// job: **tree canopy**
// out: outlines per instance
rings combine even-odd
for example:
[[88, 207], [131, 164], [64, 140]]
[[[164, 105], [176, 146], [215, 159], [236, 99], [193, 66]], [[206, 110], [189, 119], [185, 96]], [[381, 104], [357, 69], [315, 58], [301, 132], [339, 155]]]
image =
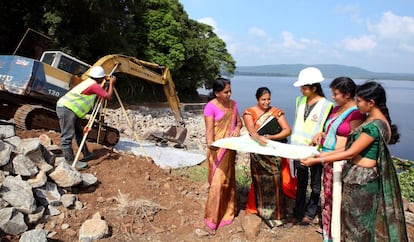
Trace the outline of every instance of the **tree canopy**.
[[[92, 64], [104, 55], [113, 54], [122, 54], [135, 57], [139, 59], [159, 64], [170, 68], [176, 88], [180, 97], [196, 93], [197, 88], [209, 83], [224, 71], [233, 75], [235, 68], [235, 61], [227, 50], [225, 42], [216, 35], [211, 26], [190, 19], [178, 0], [70, 0], [55, 1], [51, 0], [17, 0], [15, 1], [0, 1], [0, 17], [3, 21], [0, 30], [2, 34], [0, 41], [0, 54], [11, 54], [18, 44], [27, 28], [31, 28], [52, 38], [49, 49], [60, 50], [86, 62]], [[142, 89], [149, 88], [140, 84]], [[132, 85], [123, 83], [124, 86]], [[134, 83], [134, 88], [138, 88]]]

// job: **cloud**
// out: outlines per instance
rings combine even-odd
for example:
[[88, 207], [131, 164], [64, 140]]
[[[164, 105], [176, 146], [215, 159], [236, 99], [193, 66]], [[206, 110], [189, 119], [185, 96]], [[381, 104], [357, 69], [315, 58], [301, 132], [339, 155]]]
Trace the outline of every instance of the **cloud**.
[[364, 22], [362, 18], [360, 16], [360, 8], [359, 4], [339, 4], [335, 6], [334, 11], [335, 13], [344, 14], [350, 15], [352, 20], [357, 23], [361, 23], [360, 24]]
[[267, 30], [254, 26], [248, 29], [244, 34], [238, 35], [237, 33], [220, 28], [214, 18], [210, 17], [202, 18], [196, 21], [211, 25], [216, 34], [226, 43], [227, 49], [236, 60], [238, 66], [249, 65], [280, 64], [286, 64], [303, 63], [307, 64], [328, 63], [341, 64], [359, 66], [374, 71], [411, 72], [412, 67], [414, 48], [414, 17], [399, 16], [391, 12], [383, 12], [378, 20], [365, 20], [361, 18], [359, 5], [346, 5], [337, 5], [334, 12], [350, 16], [353, 23], [357, 25], [358, 34], [352, 34], [351, 29], [347, 31], [349, 35], [338, 39], [327, 40], [323, 38], [319, 40], [311, 36], [295, 36], [296, 32], [285, 30], [275, 35], [271, 35]]
[[[392, 46], [402, 51], [407, 51], [414, 54], [414, 18], [409, 16], [399, 16], [389, 11], [382, 14], [381, 18], [377, 24], [373, 24], [369, 22], [367, 24], [368, 29], [371, 33], [376, 35], [382, 41], [381, 43], [385, 45]], [[387, 47], [390, 49], [392, 47]]]
[[405, 44], [404, 43], [400, 45], [400, 48], [404, 51], [405, 51], [409, 52], [414, 53], [414, 45], [411, 45]]
[[343, 40], [342, 43], [345, 49], [352, 52], [364, 52], [373, 50], [377, 45], [375, 38], [375, 36], [371, 36], [365, 35], [358, 38], [356, 38], [348, 37]]
[[255, 37], [264, 38], [267, 36], [265, 31], [257, 27], [252, 27], [248, 30], [248, 34]]
[[306, 39], [305, 38], [300, 41], [299, 42], [295, 40], [293, 34], [287, 31], [283, 31], [282, 34], [283, 41], [282, 42], [282, 47], [285, 48], [292, 50], [300, 50], [305, 49], [306, 45], [309, 41]]
[[206, 24], [211, 26], [215, 32], [218, 28], [217, 29], [217, 24], [214, 18], [210, 17], [205, 17], [197, 20], [198, 22]]
[[400, 16], [396, 15], [391, 12], [384, 12], [380, 20], [377, 24], [372, 24], [368, 22], [368, 29], [382, 38], [391, 39], [396, 39], [396, 38], [400, 39], [413, 38], [414, 36], [414, 18], [406, 16]]
[[230, 33], [226, 32], [219, 28], [217, 23], [214, 18], [210, 17], [205, 17], [197, 20], [197, 22], [203, 23], [209, 25], [213, 28], [214, 33], [218, 35], [227, 45], [231, 44], [233, 39], [232, 35]]

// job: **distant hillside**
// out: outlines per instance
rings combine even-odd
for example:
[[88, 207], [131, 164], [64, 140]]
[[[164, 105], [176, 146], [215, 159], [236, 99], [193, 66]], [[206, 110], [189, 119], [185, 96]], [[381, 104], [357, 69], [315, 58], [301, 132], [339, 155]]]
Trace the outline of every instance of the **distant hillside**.
[[[407, 80], [414, 80], [414, 73], [381, 73], [368, 71], [361, 68], [349, 66], [342, 65], [328, 64], [320, 64], [316, 65], [311, 65], [320, 69], [325, 77], [334, 78], [340, 76], [348, 76], [354, 79], [384, 79]], [[237, 75], [248, 75], [271, 76], [297, 76], [300, 71], [304, 68], [308, 67], [310, 65], [296, 64], [284, 64], [280, 65], [272, 65], [250, 66], [237, 66], [235, 73]]]

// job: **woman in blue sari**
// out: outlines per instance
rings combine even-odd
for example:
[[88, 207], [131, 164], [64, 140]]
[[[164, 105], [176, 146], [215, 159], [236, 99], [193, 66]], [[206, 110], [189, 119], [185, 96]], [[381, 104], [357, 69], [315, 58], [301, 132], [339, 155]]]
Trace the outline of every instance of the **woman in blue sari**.
[[[313, 138], [312, 143], [315, 145], [322, 145], [322, 151], [327, 152], [344, 149], [347, 137], [350, 133], [364, 121], [365, 115], [361, 114], [357, 108], [355, 99], [356, 85], [352, 79], [348, 77], [338, 77], [333, 80], [329, 86], [332, 92], [332, 98], [335, 102], [337, 106], [335, 106], [328, 117], [324, 127], [324, 132], [320, 132]], [[342, 167], [345, 161], [338, 161], [331, 163], [325, 163], [323, 166], [323, 192], [321, 197], [322, 217], [322, 230], [325, 242], [334, 241], [340, 237], [340, 224], [339, 220], [340, 216], [341, 186], [341, 177]]]

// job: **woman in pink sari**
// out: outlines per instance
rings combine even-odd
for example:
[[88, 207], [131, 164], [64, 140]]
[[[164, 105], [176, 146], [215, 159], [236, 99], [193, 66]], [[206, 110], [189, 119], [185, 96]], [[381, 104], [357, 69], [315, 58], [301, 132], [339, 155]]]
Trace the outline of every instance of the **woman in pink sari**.
[[208, 173], [208, 181], [210, 185], [205, 211], [204, 219], [206, 232], [211, 235], [214, 235], [217, 229], [233, 222], [236, 210], [236, 193], [235, 170], [236, 151], [210, 146], [214, 141], [220, 139], [233, 136], [239, 136], [242, 122], [238, 112], [238, 107], [236, 102], [230, 99], [231, 93], [231, 89], [230, 80], [219, 78], [213, 82], [213, 92], [215, 96], [212, 100], [207, 103], [204, 109], [204, 114], [206, 130], [207, 156], [209, 166]]

